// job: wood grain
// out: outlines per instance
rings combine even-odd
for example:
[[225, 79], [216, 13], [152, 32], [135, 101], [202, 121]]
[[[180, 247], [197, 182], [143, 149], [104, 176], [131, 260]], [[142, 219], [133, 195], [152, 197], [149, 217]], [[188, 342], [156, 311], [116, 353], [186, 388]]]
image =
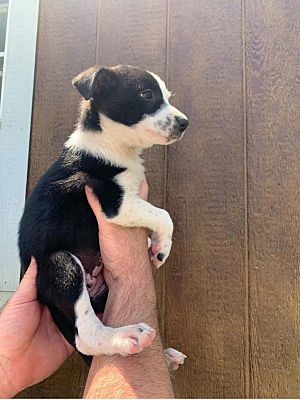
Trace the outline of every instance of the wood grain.
[[[99, 10], [97, 54], [97, 62], [101, 65], [113, 66], [119, 64], [127, 64], [145, 68], [160, 75], [163, 79], [167, 79], [166, 68], [167, 51], [166, 44], [166, 0], [154, 0], [147, 2], [136, 0], [127, 0], [126, 2], [118, 0], [101, 0]], [[166, 150], [162, 147], [156, 146], [146, 151], [145, 156], [146, 176], [150, 188], [149, 201], [159, 207], [165, 207]], [[164, 337], [164, 295], [165, 267], [154, 272], [159, 310], [159, 317], [162, 337]]]
[[[41, 174], [57, 156], [75, 121], [78, 96], [69, 83], [74, 75], [97, 61], [105, 66], [123, 63], [134, 64], [154, 71], [166, 79], [172, 92], [177, 94], [172, 102], [188, 115], [191, 125], [182, 141], [165, 149], [157, 147], [147, 152], [146, 161], [151, 203], [168, 208], [175, 224], [174, 247], [166, 266], [156, 273], [161, 328], [165, 344], [180, 349], [188, 355], [187, 364], [173, 375], [176, 397], [204, 398], [273, 397], [300, 397], [299, 303], [300, 273], [299, 260], [300, 205], [298, 199], [300, 183], [300, 68], [300, 3], [292, 0], [273, 1], [269, 0], [153, 0], [149, 1], [131, 0], [64, 0], [41, 0], [41, 5], [28, 186], [30, 191]], [[81, 396], [87, 370], [75, 355], [54, 376], [43, 383], [23, 392], [19, 397], [47, 398], [64, 397], [72, 398]]]
[[249, 248], [251, 335], [251, 397], [300, 398], [300, 357], [299, 353], [300, 321], [299, 313], [300, 305], [299, 287], [300, 283], [300, 272], [299, 268], [300, 250], [299, 244], [300, 216], [299, 190], [300, 184], [300, 67], [300, 3], [291, 0], [275, 1], [268, 0], [264, 1], [246, 1], [247, 88], [248, 133], [249, 215]]
[[171, 0], [170, 5], [170, 59], [169, 63], [170, 89], [176, 93], [175, 102], [189, 117], [191, 125], [182, 141], [168, 148], [167, 207], [173, 217], [175, 226], [175, 238], [167, 273], [166, 286], [166, 339], [170, 345], [183, 351], [188, 357], [186, 365], [176, 373], [175, 386], [178, 397], [198, 398], [244, 397], [246, 389], [247, 358], [246, 299], [246, 285], [244, 261], [244, 239], [245, 233], [244, 204], [243, 104], [242, 81], [241, 1], [199, 1]]
[[58, 0], [41, 0], [40, 11], [35, 82], [33, 116], [32, 125], [28, 187], [29, 192], [41, 175], [57, 157], [68, 136], [72, 133], [77, 116], [77, 110], [80, 99], [79, 95], [72, 86], [71, 82], [75, 75], [94, 64], [95, 60], [97, 13], [97, 0], [90, 0], [79, 2], [75, 0], [68, 0], [63, 2]]
[[[57, 157], [68, 135], [72, 132], [76, 117], [79, 97], [71, 84], [73, 76], [95, 63], [97, 0], [79, 1], [73, 0], [63, 1], [57, 0], [41, 0], [37, 52], [36, 71], [30, 153], [30, 163], [28, 179], [28, 191], [30, 191], [40, 176]], [[83, 392], [87, 369], [85, 365], [78, 355], [73, 355], [58, 372], [46, 381], [23, 392], [18, 396], [22, 398], [79, 398]]]

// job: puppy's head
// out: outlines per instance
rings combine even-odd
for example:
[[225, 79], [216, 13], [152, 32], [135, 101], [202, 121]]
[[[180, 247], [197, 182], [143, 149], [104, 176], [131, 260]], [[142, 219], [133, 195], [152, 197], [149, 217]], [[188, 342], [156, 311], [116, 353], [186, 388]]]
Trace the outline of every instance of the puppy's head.
[[[181, 138], [188, 125], [187, 116], [171, 105], [169, 101], [171, 94], [167, 89], [165, 83], [156, 75], [148, 71], [131, 66], [120, 65], [110, 68], [96, 66], [83, 72], [75, 78], [72, 83], [82, 96], [88, 101], [86, 105], [89, 109], [89, 118], [98, 118], [100, 129], [114, 134], [114, 139], [128, 145], [146, 147], [156, 144], [169, 144]], [[86, 119], [86, 114], [81, 117]]]

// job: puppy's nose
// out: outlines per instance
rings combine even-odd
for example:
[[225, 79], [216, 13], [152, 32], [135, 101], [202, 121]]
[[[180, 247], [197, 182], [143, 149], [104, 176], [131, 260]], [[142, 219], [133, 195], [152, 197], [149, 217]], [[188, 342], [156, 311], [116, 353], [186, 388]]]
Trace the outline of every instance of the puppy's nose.
[[175, 119], [179, 126], [181, 132], [183, 132], [188, 127], [189, 123], [189, 122], [186, 118], [176, 117], [175, 118]]

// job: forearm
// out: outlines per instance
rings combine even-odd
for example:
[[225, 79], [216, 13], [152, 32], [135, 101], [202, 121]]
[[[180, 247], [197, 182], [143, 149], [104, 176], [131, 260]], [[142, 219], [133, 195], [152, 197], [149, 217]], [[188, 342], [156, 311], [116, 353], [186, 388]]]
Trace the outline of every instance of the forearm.
[[84, 397], [89, 398], [170, 398], [174, 397], [158, 330], [155, 290], [152, 275], [151, 266], [147, 260], [140, 268], [137, 274], [132, 275], [132, 270], [128, 280], [114, 282], [110, 288], [109, 296], [103, 321], [106, 325], [114, 327], [142, 322], [147, 323], [156, 330], [156, 338], [154, 342], [140, 353], [125, 358], [120, 356], [107, 356], [95, 357], [89, 374]]

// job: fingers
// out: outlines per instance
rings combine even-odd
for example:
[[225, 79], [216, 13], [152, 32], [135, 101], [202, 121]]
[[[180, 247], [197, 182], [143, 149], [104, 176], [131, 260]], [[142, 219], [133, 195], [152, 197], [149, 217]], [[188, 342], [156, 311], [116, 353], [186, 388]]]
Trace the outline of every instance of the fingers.
[[32, 256], [31, 262], [15, 293], [12, 297], [9, 302], [11, 304], [18, 304], [33, 301], [37, 299], [36, 277], [37, 271], [37, 267], [35, 259]]
[[60, 336], [64, 345], [66, 349], [66, 351], [69, 356], [74, 352], [74, 348], [64, 337], [55, 323], [51, 315], [50, 311], [47, 306], [44, 306], [43, 312], [42, 319], [44, 319], [46, 327], [47, 326], [52, 326], [51, 329], [52, 330], [59, 336]]
[[149, 190], [148, 184], [146, 180], [147, 179], [144, 179], [141, 184], [140, 187], [139, 193], [141, 198], [144, 198], [142, 199], [147, 200], [148, 196], [148, 188]]
[[101, 232], [101, 236], [106, 235], [112, 236], [115, 234], [115, 230], [118, 229], [118, 226], [114, 224], [109, 223], [106, 218], [102, 210], [101, 205], [98, 199], [94, 193], [93, 192], [92, 188], [86, 185], [85, 190], [86, 196], [89, 204], [97, 220], [99, 232]]

